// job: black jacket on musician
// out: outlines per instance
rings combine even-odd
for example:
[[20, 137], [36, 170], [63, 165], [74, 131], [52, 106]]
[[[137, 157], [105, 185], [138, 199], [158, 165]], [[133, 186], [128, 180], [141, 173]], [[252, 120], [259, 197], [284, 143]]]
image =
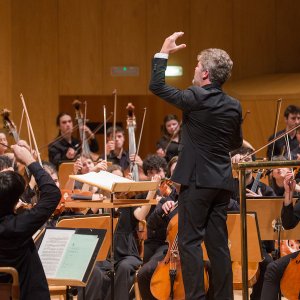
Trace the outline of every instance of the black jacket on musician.
[[36, 162], [28, 166], [29, 170], [36, 180], [40, 193], [40, 198], [37, 204], [31, 210], [27, 210], [18, 215], [13, 214], [7, 215], [0, 215], [0, 266], [10, 266], [16, 268], [19, 274], [20, 296], [20, 300], [45, 300], [50, 298], [48, 286], [43, 268], [36, 248], [33, 241], [32, 236], [49, 218], [52, 214], [57, 206], [61, 197], [61, 193], [48, 173], [42, 169], [39, 164]]
[[154, 58], [153, 62], [151, 83], [149, 89], [156, 95], [183, 111], [181, 143], [179, 150], [179, 158], [173, 175], [172, 180], [183, 185], [188, 185], [191, 177], [195, 171], [197, 186], [207, 188], [215, 188], [229, 190], [233, 190], [233, 182], [229, 152], [241, 146], [243, 141], [241, 132], [242, 112], [241, 106], [238, 101], [224, 93], [218, 85], [210, 84], [202, 87], [196, 86], [192, 86], [185, 90], [180, 90], [165, 84], [165, 72], [167, 65], [167, 59], [158, 58]]

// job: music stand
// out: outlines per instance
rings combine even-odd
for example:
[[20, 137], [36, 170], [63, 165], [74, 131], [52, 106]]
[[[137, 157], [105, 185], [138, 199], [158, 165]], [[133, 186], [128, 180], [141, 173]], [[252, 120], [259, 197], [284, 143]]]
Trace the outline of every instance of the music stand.
[[110, 210], [110, 216], [111, 224], [110, 228], [111, 240], [111, 250], [110, 252], [112, 269], [110, 274], [111, 282], [111, 299], [114, 300], [114, 278], [115, 272], [113, 228], [113, 221], [115, 214], [115, 208], [128, 207], [134, 207], [146, 205], [156, 205], [157, 201], [153, 199], [115, 199], [115, 193], [138, 192], [157, 190], [159, 182], [147, 181], [136, 182], [123, 177], [121, 177], [105, 171], [101, 171], [98, 173], [92, 172], [82, 175], [70, 175], [69, 178], [97, 187], [110, 193], [110, 201], [72, 201], [64, 203], [66, 207], [75, 208], [106, 208]]

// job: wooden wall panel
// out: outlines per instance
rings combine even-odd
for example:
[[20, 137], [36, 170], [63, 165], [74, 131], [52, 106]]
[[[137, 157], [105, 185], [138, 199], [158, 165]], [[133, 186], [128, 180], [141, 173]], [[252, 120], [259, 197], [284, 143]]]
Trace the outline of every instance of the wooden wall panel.
[[89, 0], [85, 1], [79, 0], [65, 0], [63, 1], [58, 1], [59, 23], [59, 58], [58, 62], [59, 70], [59, 93], [63, 95], [74, 94], [82, 95], [89, 94], [102, 94], [102, 49], [103, 45], [102, 32], [102, 10], [101, 1], [97, 0]]
[[293, 0], [281, 1], [277, 0], [276, 3], [277, 10], [276, 11], [276, 46], [273, 50], [276, 54], [276, 72], [300, 72], [300, 44], [299, 40], [300, 22], [300, 5], [299, 1]]
[[255, 76], [260, 74], [273, 73], [276, 69], [276, 25], [276, 18], [273, 17], [276, 15], [276, 6], [274, 0], [263, 0], [259, 1], [233, 1], [233, 47], [233, 56], [235, 65], [234, 69], [233, 78], [238, 79]]
[[[55, 129], [55, 117], [58, 111], [58, 61], [57, 54], [58, 50], [57, 37], [58, 28], [57, 1], [39, 0], [40, 1], [30, 0], [26, 1], [16, 0], [12, 2], [12, 61], [13, 117], [16, 124], [19, 124], [21, 114], [22, 106], [19, 94], [22, 92], [25, 98], [38, 145], [39, 146], [45, 145], [50, 140]], [[26, 137], [27, 129], [24, 123], [20, 138]], [[47, 153], [42, 153], [45, 158]]]
[[11, 91], [11, 0], [0, 0], [0, 61], [0, 109], [5, 108], [11, 108], [12, 104]]
[[[103, 67], [102, 71], [103, 87], [103, 94], [110, 95], [116, 87], [119, 94], [126, 95], [139, 95], [146, 94], [147, 88], [146, 75], [145, 77], [146, 67], [145, 54], [147, 49], [146, 38], [146, 2], [143, 0], [102, 0], [103, 5], [101, 15], [103, 30]], [[135, 66], [139, 67], [140, 76], [124, 77], [111, 77], [111, 66]]]
[[191, 84], [192, 76], [190, 66], [190, 56], [191, 52], [190, 41], [190, 5], [189, 1], [184, 1], [178, 0], [170, 2], [162, 0], [158, 0], [154, 1], [146, 1], [147, 5], [147, 35], [146, 44], [147, 74], [147, 81], [150, 81], [151, 69], [151, 59], [155, 53], [159, 52], [166, 37], [177, 31], [182, 31], [185, 33], [183, 37], [178, 40], [178, 43], [187, 43], [187, 48], [169, 56], [169, 65], [178, 65], [183, 67], [183, 77], [178, 77], [168, 78], [168, 83], [179, 88], [184, 88]]
[[221, 48], [228, 52], [231, 57], [233, 53], [233, 18], [232, 1], [225, 1], [221, 0], [211, 1], [207, 0], [203, 1], [191, 0], [190, 28], [191, 34], [191, 57], [192, 69], [192, 73], [197, 62], [197, 56], [201, 50], [208, 48]]

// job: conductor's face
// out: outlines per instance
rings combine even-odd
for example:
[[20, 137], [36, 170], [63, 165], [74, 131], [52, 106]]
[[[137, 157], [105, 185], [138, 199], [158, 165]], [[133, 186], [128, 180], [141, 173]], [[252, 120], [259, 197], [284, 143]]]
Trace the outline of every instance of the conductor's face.
[[195, 69], [193, 83], [193, 85], [199, 86], [201, 87], [205, 85], [210, 83], [208, 76], [208, 71], [203, 69], [203, 67], [201, 61], [199, 60], [197, 65]]

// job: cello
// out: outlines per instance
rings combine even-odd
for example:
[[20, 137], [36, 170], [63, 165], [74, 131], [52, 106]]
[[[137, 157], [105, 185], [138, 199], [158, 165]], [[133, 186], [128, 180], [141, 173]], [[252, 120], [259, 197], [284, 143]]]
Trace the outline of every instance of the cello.
[[[165, 257], [158, 265], [151, 279], [151, 292], [156, 299], [165, 300], [171, 299], [174, 300], [185, 300], [185, 294], [179, 254], [178, 245], [178, 214], [176, 214], [170, 221], [167, 228], [167, 241], [169, 245], [168, 251]], [[209, 291], [208, 290], [208, 276], [206, 271], [204, 269], [204, 280], [205, 292]]]

